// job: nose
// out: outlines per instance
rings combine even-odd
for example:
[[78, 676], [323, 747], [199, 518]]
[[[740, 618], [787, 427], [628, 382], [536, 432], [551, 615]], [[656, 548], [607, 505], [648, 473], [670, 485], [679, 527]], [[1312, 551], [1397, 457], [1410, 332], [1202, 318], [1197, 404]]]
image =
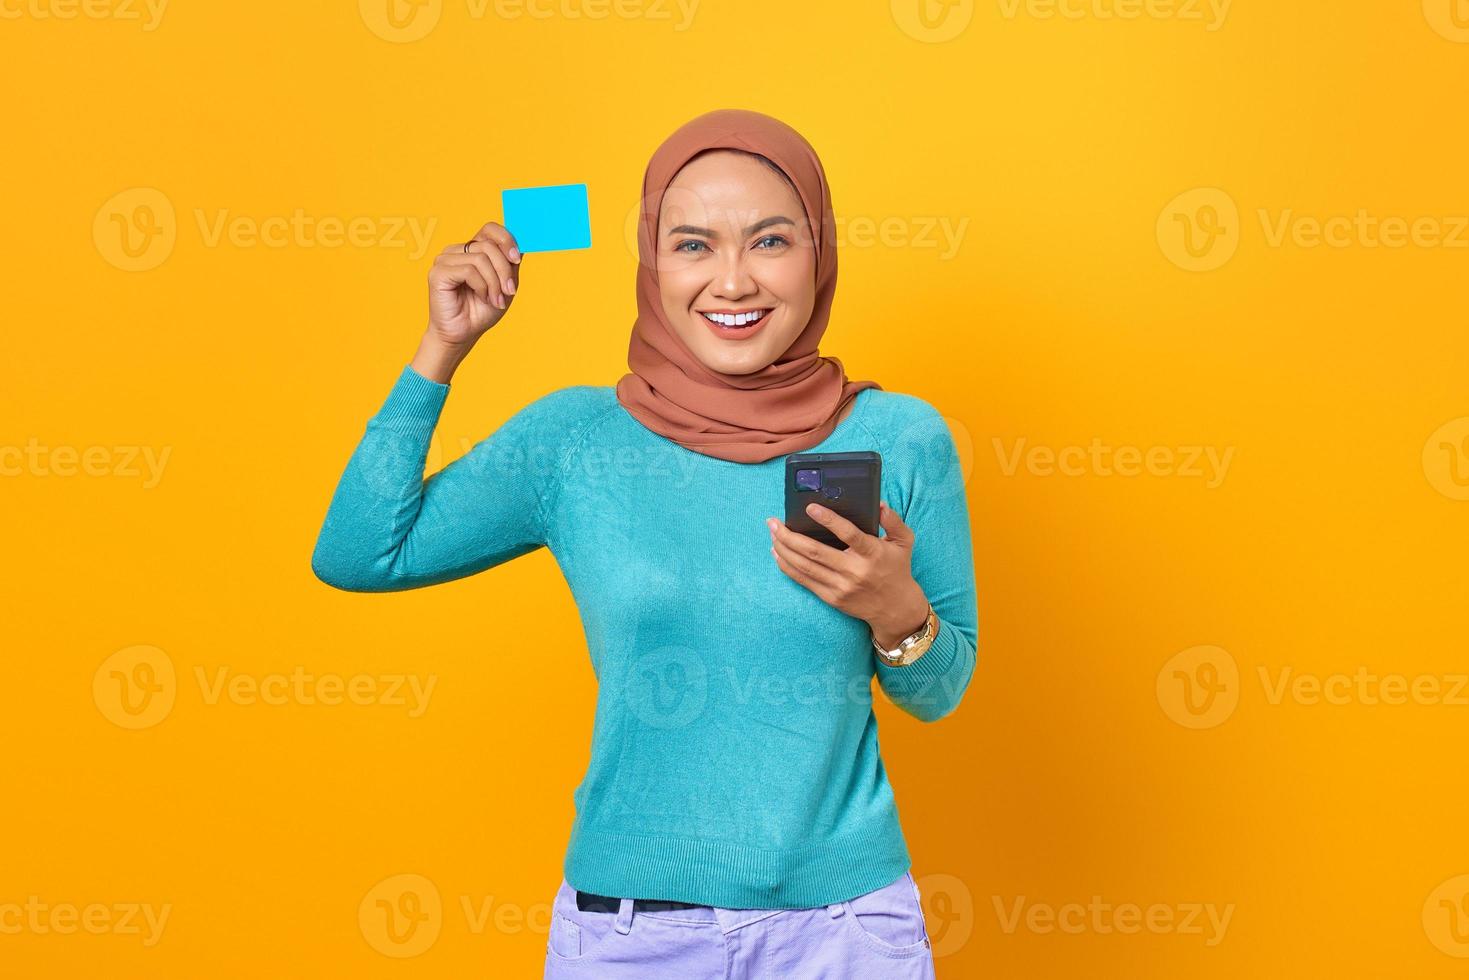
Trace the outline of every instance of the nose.
[[710, 293], [723, 299], [736, 299], [758, 291], [758, 287], [746, 266], [743, 250], [738, 250], [726, 254], [718, 271], [710, 285]]

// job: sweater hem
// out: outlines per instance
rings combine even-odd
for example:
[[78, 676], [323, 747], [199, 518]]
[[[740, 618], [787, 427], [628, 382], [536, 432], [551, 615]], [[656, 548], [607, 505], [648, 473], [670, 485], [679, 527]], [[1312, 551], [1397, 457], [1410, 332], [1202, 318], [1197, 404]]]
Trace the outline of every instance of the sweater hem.
[[900, 827], [895, 819], [872, 831], [839, 837], [792, 849], [759, 848], [725, 841], [670, 836], [622, 834], [574, 828], [564, 867], [566, 880], [573, 888], [607, 896], [663, 899], [731, 909], [814, 908], [845, 901], [887, 885], [911, 868], [911, 859]]

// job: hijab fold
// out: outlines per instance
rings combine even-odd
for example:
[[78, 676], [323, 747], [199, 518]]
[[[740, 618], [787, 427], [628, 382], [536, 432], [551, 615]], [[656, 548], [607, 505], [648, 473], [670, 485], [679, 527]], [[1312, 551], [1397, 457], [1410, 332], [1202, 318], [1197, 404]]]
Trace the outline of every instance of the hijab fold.
[[[645, 171], [638, 235], [637, 316], [629, 343], [628, 372], [616, 384], [617, 399], [643, 426], [693, 451], [731, 461], [753, 464], [813, 447], [832, 433], [842, 412], [863, 388], [882, 388], [875, 380], [850, 381], [839, 359], [820, 355], [818, 347], [830, 319], [837, 272], [836, 236], [829, 188], [818, 154], [798, 132], [773, 117], [747, 110], [721, 109], [698, 116], [675, 131], [657, 148]], [[737, 149], [762, 154], [782, 169], [794, 185], [806, 213], [816, 252], [815, 302], [809, 321], [788, 349], [771, 364], [751, 374], [735, 375], [712, 371], [694, 356], [669, 323], [662, 306], [657, 275], [657, 231], [664, 195], [679, 170], [697, 154], [709, 149]]]

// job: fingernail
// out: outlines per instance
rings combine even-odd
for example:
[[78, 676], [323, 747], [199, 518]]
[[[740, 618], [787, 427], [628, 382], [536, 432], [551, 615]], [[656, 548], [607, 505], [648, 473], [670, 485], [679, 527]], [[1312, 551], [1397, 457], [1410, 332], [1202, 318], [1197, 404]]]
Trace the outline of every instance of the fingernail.
[[505, 280], [505, 291], [509, 294], [514, 294], [516, 291], [516, 283], [512, 280]]
[[776, 526], [776, 522], [774, 518], [768, 518], [766, 522], [768, 529], [772, 535], [775, 533]]
[[507, 257], [513, 262], [519, 263], [521, 260], [521, 254], [517, 247], [511, 246], [507, 252]]

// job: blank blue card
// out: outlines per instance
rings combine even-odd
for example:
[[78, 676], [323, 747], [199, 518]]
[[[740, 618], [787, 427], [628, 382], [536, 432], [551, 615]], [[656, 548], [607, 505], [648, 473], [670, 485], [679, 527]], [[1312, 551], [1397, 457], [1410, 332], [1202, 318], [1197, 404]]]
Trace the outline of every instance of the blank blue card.
[[521, 253], [590, 248], [591, 242], [588, 197], [586, 183], [502, 190], [503, 223], [515, 239]]

